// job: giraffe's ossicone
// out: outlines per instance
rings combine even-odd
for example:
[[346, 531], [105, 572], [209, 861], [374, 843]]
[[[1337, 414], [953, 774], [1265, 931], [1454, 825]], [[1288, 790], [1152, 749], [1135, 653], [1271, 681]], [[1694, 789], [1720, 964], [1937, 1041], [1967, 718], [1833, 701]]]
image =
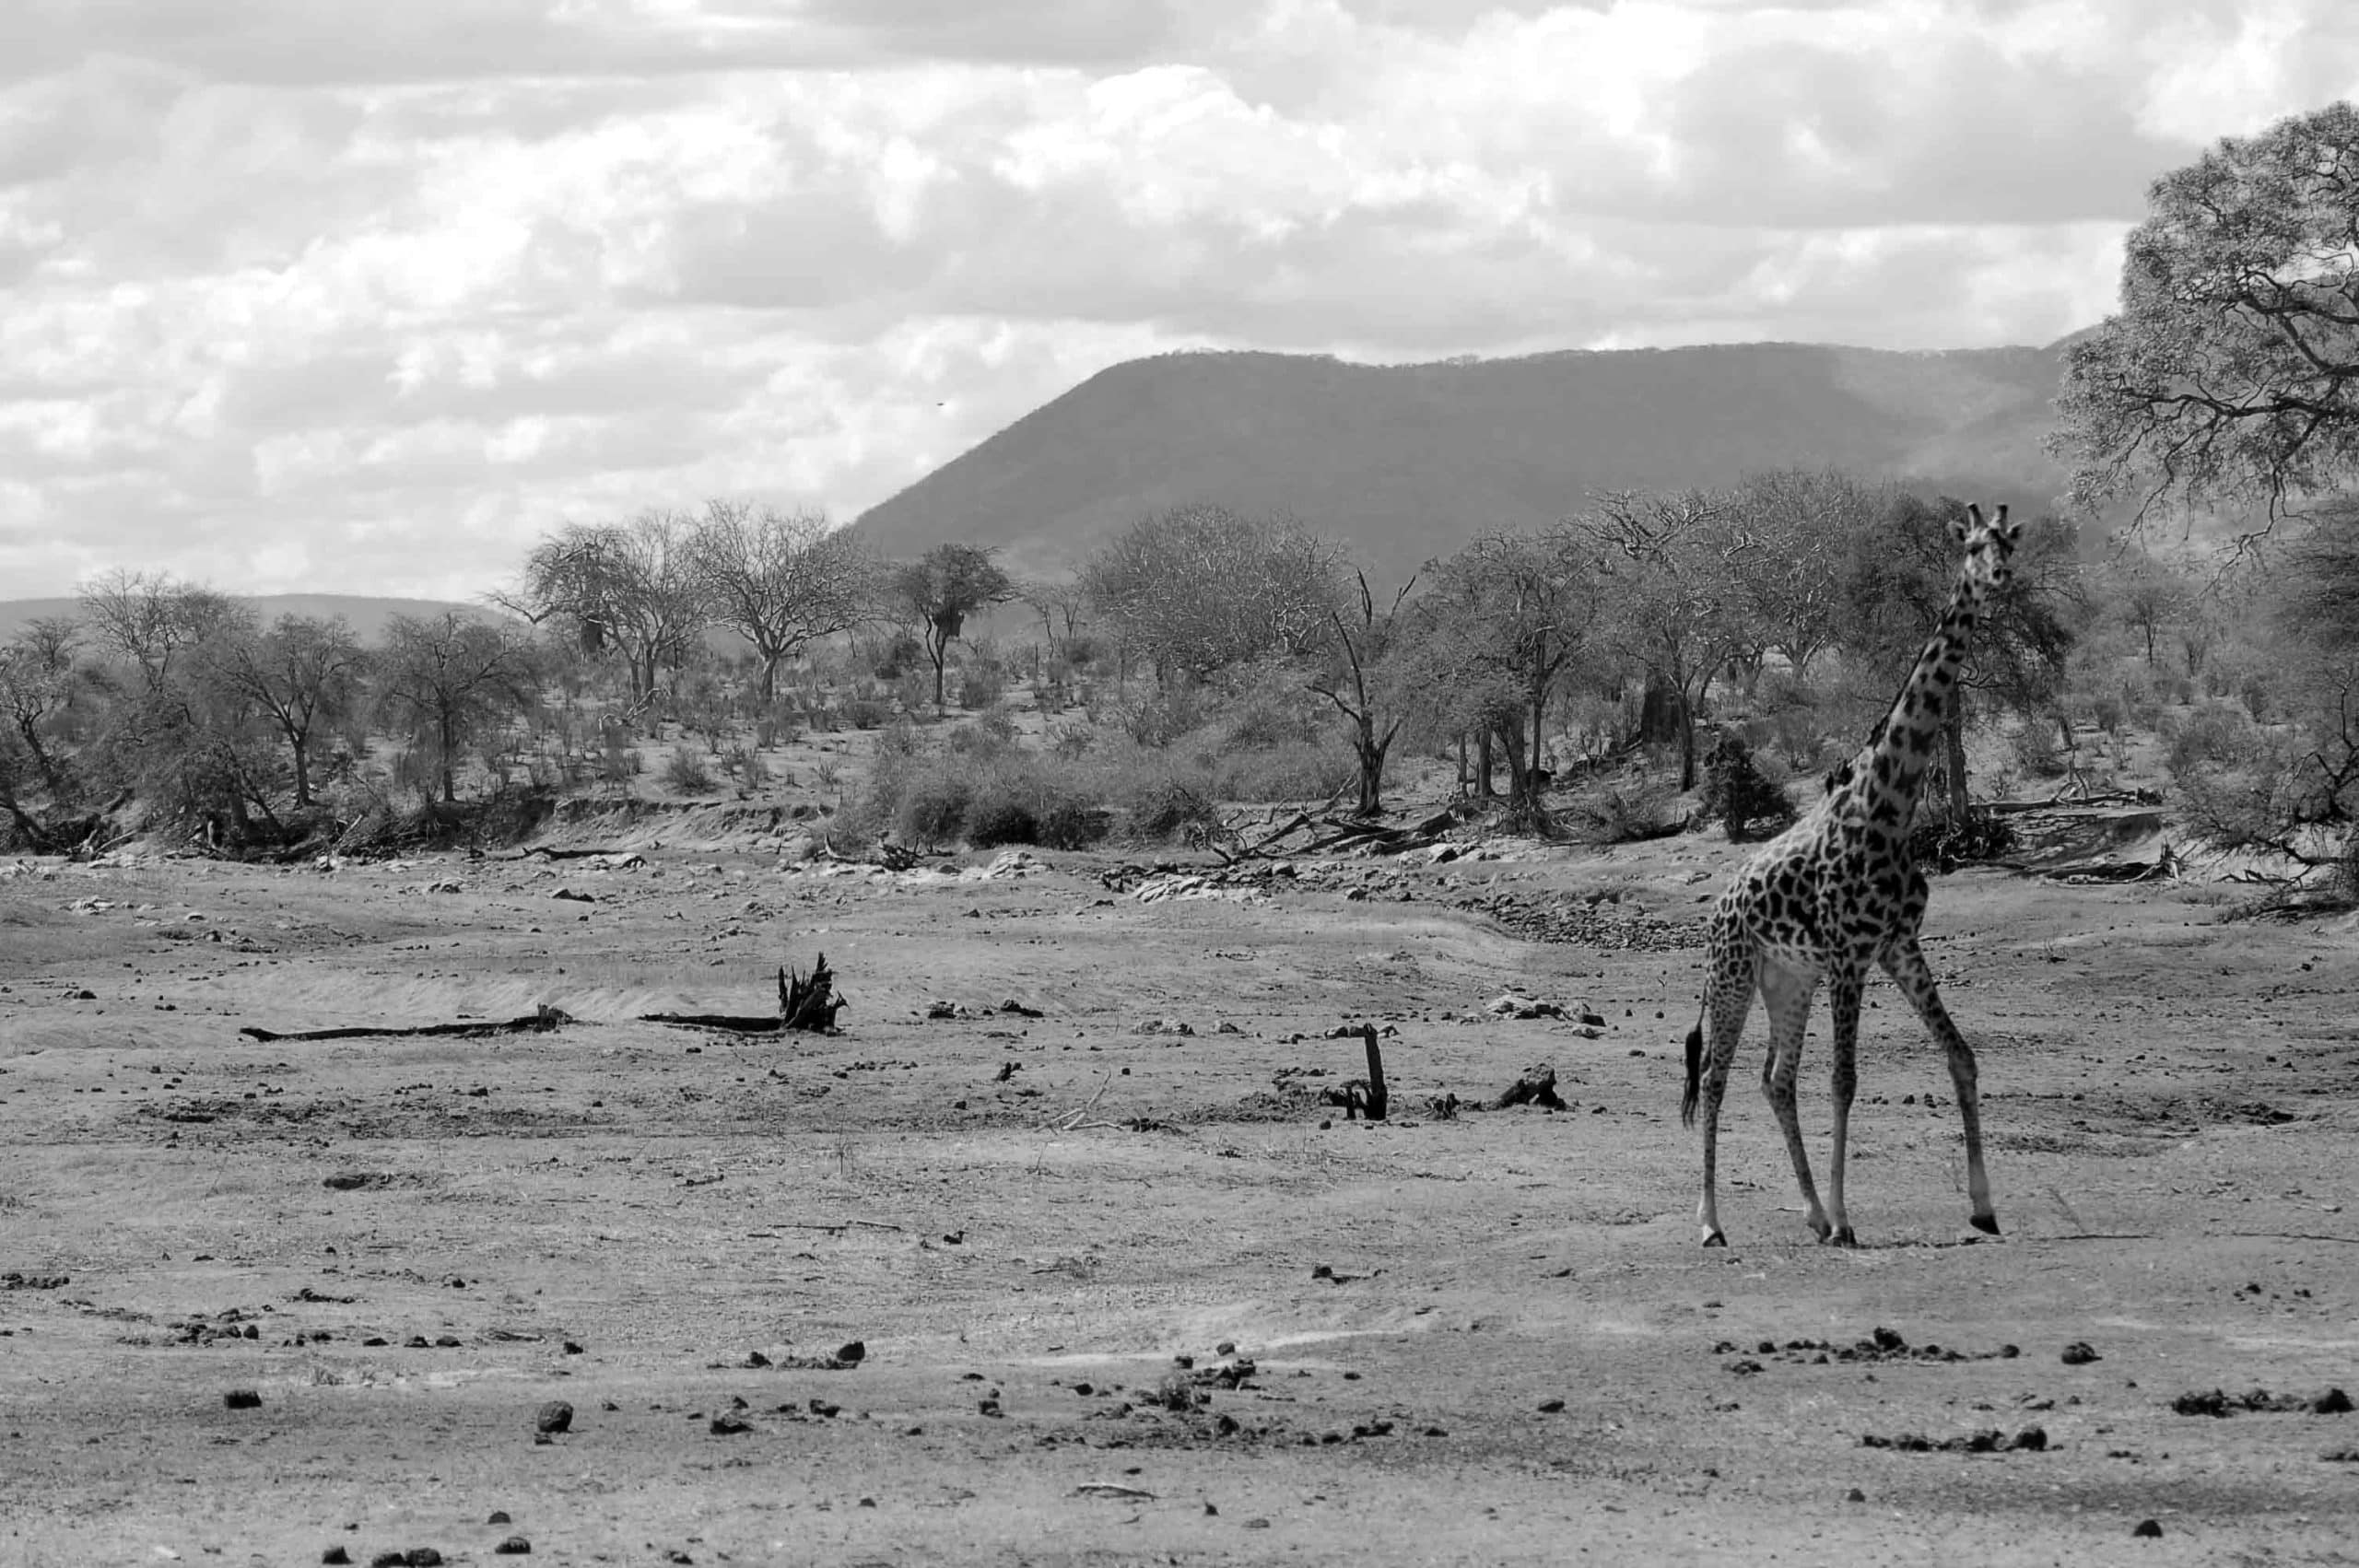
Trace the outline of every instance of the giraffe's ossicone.
[[[1903, 687], [1858, 755], [1828, 775], [1826, 793], [1797, 824], [1761, 848], [1734, 875], [1708, 917], [1701, 1019], [1688, 1037], [1682, 1122], [1692, 1124], [1700, 1100], [1703, 1115], [1703, 1174], [1698, 1215], [1704, 1246], [1726, 1246], [1715, 1202], [1718, 1124], [1728, 1077], [1756, 989], [1767, 1011], [1771, 1037], [1762, 1082], [1790, 1152], [1811, 1227], [1823, 1241], [1855, 1242], [1844, 1198], [1848, 1117], [1856, 1088], [1858, 1029], [1862, 992], [1871, 966], [1883, 966], [1945, 1052], [1964, 1128], [1972, 1225], [1988, 1234], [1998, 1233], [1983, 1159], [1975, 1055], [1948, 1014], [1919, 942], [1929, 887], [1910, 851], [1909, 831], [1919, 790], [1952, 703], [1973, 632], [1992, 593], [2005, 582], [2021, 532], [2002, 505], [1987, 521], [1977, 506], [1952, 531], [1965, 552], [1947, 606]], [[1827, 1200], [1823, 1207], [1801, 1136], [1794, 1084], [1813, 997], [1824, 982], [1833, 1020], [1833, 1138]]]

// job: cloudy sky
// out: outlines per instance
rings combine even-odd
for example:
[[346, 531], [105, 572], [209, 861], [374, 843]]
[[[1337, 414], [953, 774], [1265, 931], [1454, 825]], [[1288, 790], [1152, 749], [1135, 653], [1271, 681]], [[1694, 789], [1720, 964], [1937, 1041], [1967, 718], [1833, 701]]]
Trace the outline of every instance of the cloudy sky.
[[542, 531], [726, 494], [856, 514], [1108, 364], [1173, 348], [1243, 345], [1389, 360], [1764, 338], [1925, 348], [2048, 341], [2105, 314], [2146, 182], [2217, 139], [2359, 91], [2359, 6], [2343, 0], [8, 0], [0, 8], [0, 599], [54, 593], [112, 566], [168, 570], [228, 590], [472, 596], [502, 580]]

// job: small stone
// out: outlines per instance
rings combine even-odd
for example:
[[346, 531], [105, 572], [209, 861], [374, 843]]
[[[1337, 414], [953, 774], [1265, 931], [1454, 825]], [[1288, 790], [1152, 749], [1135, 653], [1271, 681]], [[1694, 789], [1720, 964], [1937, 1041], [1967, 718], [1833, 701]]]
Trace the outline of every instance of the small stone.
[[574, 1415], [574, 1408], [567, 1401], [552, 1400], [543, 1404], [536, 1412], [535, 1431], [544, 1434], [562, 1433], [569, 1430]]
[[856, 1365], [863, 1362], [867, 1353], [864, 1341], [856, 1340], [846, 1343], [838, 1349], [834, 1355], [836, 1360], [848, 1365]]
[[509, 1555], [529, 1554], [533, 1550], [528, 1539], [521, 1535], [512, 1535], [501, 1540], [494, 1549], [495, 1554]]
[[224, 1392], [223, 1403], [229, 1410], [244, 1410], [259, 1408], [263, 1402], [259, 1391], [249, 1389], [234, 1389]]
[[512, 1522], [511, 1515], [505, 1510], [495, 1510], [487, 1517], [486, 1523], [492, 1526], [507, 1525]]
[[1847, 1492], [1847, 1501], [1852, 1503], [1864, 1503], [1867, 1497], [1862, 1489], [1855, 1487]]
[[370, 1559], [370, 1568], [405, 1568], [407, 1562], [407, 1552], [395, 1550], [380, 1552]]
[[2148, 1539], [2159, 1539], [2164, 1533], [2159, 1522], [2151, 1517], [2139, 1523], [2131, 1532], [2134, 1538]]
[[[2060, 1356], [2062, 1363], [2068, 1365], [2080, 1365], [2091, 1363], [2102, 1359], [2099, 1353], [2085, 1341], [2075, 1341], [2065, 1347]], [[2159, 1526], [2154, 1533], [2159, 1534]]]
[[428, 1546], [410, 1549], [403, 1560], [410, 1568], [439, 1568], [444, 1560], [438, 1549]]
[[738, 1415], [728, 1413], [712, 1418], [709, 1424], [709, 1432], [714, 1435], [734, 1435], [745, 1434], [752, 1430], [750, 1424]]
[[328, 1548], [323, 1551], [320, 1561], [324, 1564], [347, 1564], [352, 1562], [347, 1549], [340, 1544]]
[[1561, 1412], [1566, 1407], [1566, 1401], [1559, 1398], [1553, 1398], [1541, 1402], [1537, 1407], [1538, 1412], [1551, 1414]]

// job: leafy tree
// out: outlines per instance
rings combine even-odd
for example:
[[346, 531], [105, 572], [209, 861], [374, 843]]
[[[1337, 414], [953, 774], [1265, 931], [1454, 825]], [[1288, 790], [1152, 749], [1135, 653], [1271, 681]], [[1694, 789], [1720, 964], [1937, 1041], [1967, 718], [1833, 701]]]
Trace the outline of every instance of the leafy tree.
[[737, 631], [753, 645], [759, 672], [759, 693], [765, 704], [775, 698], [779, 666], [810, 642], [858, 625], [864, 614], [865, 565], [855, 542], [819, 513], [782, 514], [767, 507], [715, 499], [694, 528], [689, 544], [695, 571], [714, 620]]
[[[2028, 521], [2013, 561], [2013, 575], [1981, 615], [1944, 720], [1942, 766], [1951, 821], [1966, 822], [1968, 803], [1965, 737], [1977, 695], [2031, 719], [2052, 701], [2063, 680], [2082, 593], [2073, 528], [2050, 513]], [[1949, 529], [1966, 519], [1965, 503], [1946, 497], [1934, 503], [1899, 491], [1868, 538], [1852, 550], [1845, 582], [1845, 619], [1839, 645], [1848, 660], [1896, 689], [1910, 673], [1946, 607], [1956, 579], [1959, 551]]]
[[1161, 674], [1181, 673], [1200, 680], [1224, 668], [1264, 656], [1298, 657], [1323, 641], [1344, 601], [1341, 556], [1335, 547], [1285, 519], [1253, 519], [1217, 506], [1195, 505], [1142, 519], [1094, 555], [1080, 577], [1090, 603], [1121, 635], [1126, 646], [1148, 656]]
[[1681, 755], [1680, 790], [1693, 790], [1696, 782], [1696, 710], [1712, 679], [1753, 633], [1728, 563], [1735, 549], [1727, 528], [1731, 504], [1726, 497], [1689, 491], [1667, 496], [1618, 491], [1599, 497], [1578, 526], [1601, 547], [1608, 586], [1602, 638], [1642, 669], [1675, 704]]
[[627, 524], [570, 525], [545, 538], [528, 554], [520, 588], [491, 596], [494, 603], [536, 625], [552, 617], [571, 627], [583, 648], [594, 653], [614, 646], [622, 655], [633, 710], [641, 713], [653, 704], [662, 670], [681, 664], [697, 637], [712, 619], [705, 578], [693, 547], [694, 521], [679, 514], [650, 510]]
[[65, 758], [53, 743], [52, 727], [73, 702], [86, 677], [79, 664], [80, 629], [71, 617], [40, 617], [18, 629], [0, 649], [0, 708], [24, 757], [54, 804], [65, 804], [75, 793]]
[[367, 657], [348, 624], [340, 616], [326, 620], [286, 614], [265, 633], [224, 638], [213, 661], [216, 674], [229, 689], [258, 708], [281, 734], [291, 755], [295, 810], [311, 806], [311, 743], [317, 725], [341, 722], [358, 704]]
[[1015, 585], [985, 547], [946, 542], [933, 548], [918, 560], [892, 568], [886, 592], [896, 607], [923, 626], [925, 649], [933, 667], [933, 699], [938, 713], [945, 709], [945, 674], [948, 644], [962, 635], [967, 618], [986, 607], [1015, 597]]
[[2340, 101], [2245, 138], [2231, 138], [2150, 187], [2150, 216], [2127, 238], [2119, 311], [2070, 348], [2053, 450], [2074, 463], [2073, 497], [2091, 508], [2135, 486], [2142, 517], [2157, 505], [2264, 500], [2272, 517], [2291, 499], [2331, 490], [2359, 466], [2359, 106]]
[[1738, 656], [1751, 677], [1758, 673], [1766, 650], [1782, 655], [1797, 681], [1804, 678], [1813, 657], [1832, 644], [1840, 624], [1843, 570], [1849, 551], [1889, 503], [1888, 487], [1872, 485], [1842, 471], [1790, 469], [1751, 474], [1729, 496], [1722, 518], [1721, 567], [1742, 620], [1737, 628]]
[[1476, 790], [1488, 795], [1492, 742], [1503, 742], [1508, 755], [1510, 807], [1535, 814], [1545, 712], [1559, 682], [1587, 645], [1599, 615], [1602, 583], [1598, 551], [1579, 531], [1561, 528], [1539, 533], [1503, 533], [1480, 538], [1433, 569], [1434, 588], [1416, 603], [1422, 636], [1414, 658], [1422, 671], [1416, 682], [1428, 704], [1447, 713], [1458, 732], [1473, 732], [1481, 750]]
[[388, 624], [385, 647], [379, 661], [379, 692], [389, 720], [425, 749], [439, 778], [442, 803], [455, 803], [454, 772], [466, 744], [498, 729], [533, 702], [534, 680], [527, 647], [508, 626], [491, 625], [451, 610], [432, 617], [394, 616]]
[[2116, 561], [2101, 585], [2116, 616], [2141, 641], [2145, 663], [2151, 671], [2158, 663], [2158, 646], [2165, 633], [2180, 624], [2195, 611], [2198, 587], [2189, 574], [2175, 563], [2141, 549]]

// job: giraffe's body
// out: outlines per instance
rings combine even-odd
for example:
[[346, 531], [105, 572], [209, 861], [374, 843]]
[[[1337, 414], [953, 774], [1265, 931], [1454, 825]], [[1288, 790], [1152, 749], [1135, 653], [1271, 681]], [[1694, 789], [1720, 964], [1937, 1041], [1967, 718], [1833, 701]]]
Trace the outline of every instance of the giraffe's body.
[[[1966, 550], [1947, 609], [1902, 691], [1860, 753], [1828, 778], [1826, 794], [1798, 824], [1761, 848], [1734, 876], [1709, 916], [1702, 1020], [1689, 1037], [1683, 1121], [1692, 1120], [1700, 1095], [1704, 1113], [1703, 1188], [1698, 1214], [1705, 1246], [1726, 1245], [1716, 1210], [1717, 1131], [1727, 1078], [1756, 989], [1766, 1003], [1771, 1032], [1763, 1086], [1783, 1132], [1813, 1229], [1822, 1240], [1854, 1241], [1844, 1197], [1848, 1115], [1856, 1086], [1856, 1045], [1861, 993], [1871, 966], [1884, 967], [1944, 1049], [1964, 1126], [1972, 1223], [1987, 1233], [1998, 1231], [1983, 1164], [1975, 1056], [1946, 1012], [1917, 938], [1928, 902], [1927, 882], [1909, 851], [1908, 837], [1919, 789], [1955, 689], [1970, 637], [1990, 592], [2004, 581], [2019, 534], [2001, 506], [1989, 522], [1969, 508], [1970, 528], [1952, 528]], [[1799, 1128], [1794, 1085], [1812, 999], [1822, 981], [1827, 985], [1833, 1024], [1833, 1139], [1828, 1204], [1821, 1205]]]

